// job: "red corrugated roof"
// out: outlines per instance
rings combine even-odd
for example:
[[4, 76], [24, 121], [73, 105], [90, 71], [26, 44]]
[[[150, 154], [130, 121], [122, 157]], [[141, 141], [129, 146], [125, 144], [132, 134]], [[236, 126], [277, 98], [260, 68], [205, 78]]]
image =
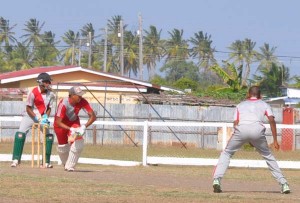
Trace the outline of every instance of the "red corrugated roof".
[[[102, 82], [98, 81], [100, 82], [86, 82], [80, 83], [88, 87], [107, 87], [124, 88], [135, 88], [144, 89], [148, 87], [146, 87], [141, 85], [126, 83], [121, 81], [121, 82], [116, 81], [114, 82], [105, 82], [107, 81]], [[52, 83], [59, 86], [60, 86], [81, 85], [77, 83], [56, 83], [58, 84]]]
[[4, 79], [17, 77], [29, 75], [43, 73], [41, 72], [46, 72], [60, 70], [71, 68], [78, 67], [76, 66], [48, 66], [46, 67], [37, 67], [29, 69], [16, 71], [4, 73], [0, 74], [0, 80]]
[[[50, 74], [51, 76], [51, 72], [65, 70], [74, 68], [74, 72], [76, 68], [79, 68], [83, 71], [92, 71], [96, 74], [100, 74], [100, 75], [112, 78], [114, 80], [116, 79], [121, 81], [126, 82], [137, 84], [143, 86], [151, 87], [162, 90], [175, 90], [175, 89], [160, 86], [151, 84], [151, 83], [135, 79], [132, 79], [127, 77], [111, 74], [113, 73], [105, 73], [98, 71], [90, 69], [87, 69], [80, 67], [72, 65], [73, 66], [57, 66], [37, 67], [25, 70], [16, 71], [5, 73], [0, 74], [0, 78], [1, 84], [4, 80], [8, 80], [13, 79], [10, 81], [5, 81], [5, 83], [18, 81], [19, 80], [23, 80], [25, 76], [26, 77], [30, 77], [33, 75], [40, 74], [38, 73], [46, 72]], [[177, 91], [183, 93], [182, 91], [178, 90], [175, 91]]]

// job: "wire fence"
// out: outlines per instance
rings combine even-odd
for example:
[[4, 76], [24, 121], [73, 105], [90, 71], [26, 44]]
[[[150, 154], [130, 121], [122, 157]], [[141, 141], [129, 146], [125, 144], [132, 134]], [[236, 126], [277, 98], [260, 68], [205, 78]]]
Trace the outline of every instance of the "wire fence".
[[[232, 123], [204, 122], [174, 122], [136, 121], [100, 121], [96, 120], [85, 136], [85, 142], [112, 146], [116, 146], [117, 151], [119, 145], [141, 148], [138, 160], [132, 160], [140, 163], [145, 166], [150, 164], [187, 165], [216, 165], [219, 154], [226, 146], [228, 140], [232, 134]], [[280, 167], [285, 168], [300, 168], [299, 152], [300, 125], [295, 125], [277, 124], [278, 134], [278, 140], [282, 149], [278, 152], [274, 151], [275, 155], [279, 162]], [[236, 154], [231, 161], [230, 166], [241, 167], [267, 167], [266, 163], [262, 159], [256, 150], [249, 145], [244, 145]], [[266, 123], [266, 135], [268, 143], [271, 149], [273, 140], [271, 135], [270, 126]], [[117, 161], [113, 155], [107, 159]], [[7, 118], [4, 120], [16, 120], [16, 117]], [[83, 124], [87, 120], [82, 120]], [[101, 152], [98, 157], [101, 158]]]

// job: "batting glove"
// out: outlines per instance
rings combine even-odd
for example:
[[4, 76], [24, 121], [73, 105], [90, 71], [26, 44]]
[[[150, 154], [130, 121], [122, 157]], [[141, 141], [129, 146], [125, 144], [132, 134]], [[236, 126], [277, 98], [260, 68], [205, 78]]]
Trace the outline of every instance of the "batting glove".
[[35, 116], [33, 119], [33, 120], [35, 123], [39, 123], [41, 120], [42, 119], [38, 116]]
[[49, 125], [50, 123], [48, 119], [48, 115], [46, 114], [44, 114], [41, 119], [41, 124], [44, 125]]
[[72, 127], [70, 129], [70, 136], [72, 136], [77, 133], [77, 129]]
[[77, 133], [81, 136], [83, 136], [85, 134], [86, 126], [85, 125], [81, 125], [81, 127], [79, 128], [77, 128]]

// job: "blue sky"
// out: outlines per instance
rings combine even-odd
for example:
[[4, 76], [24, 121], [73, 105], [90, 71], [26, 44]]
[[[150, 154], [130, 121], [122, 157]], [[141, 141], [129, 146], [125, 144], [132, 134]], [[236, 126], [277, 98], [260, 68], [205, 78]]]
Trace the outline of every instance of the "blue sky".
[[[138, 14], [140, 13], [143, 18], [143, 29], [147, 29], [151, 25], [155, 25], [158, 29], [162, 29], [162, 38], [168, 38], [168, 32], [175, 28], [184, 30], [184, 37], [188, 39], [193, 36], [195, 32], [202, 31], [211, 35], [213, 42], [213, 46], [219, 51], [228, 51], [227, 47], [236, 40], [242, 40], [249, 38], [256, 43], [256, 50], [265, 43], [269, 43], [272, 46], [277, 47], [276, 52], [276, 56], [288, 56], [279, 58], [286, 66], [290, 67], [293, 74], [300, 75], [300, 28], [299, 24], [300, 14], [299, 10], [300, 6], [299, 0], [219, 0], [150, 0], [146, 1], [140, 0], [109, 0], [105, 1], [97, 0], [89, 0], [85, 1], [73, 0], [53, 0], [49, 1], [35, 0], [7, 0], [1, 2], [0, 15], [10, 21], [10, 25], [17, 24], [17, 28], [14, 31], [19, 35], [23, 35], [22, 30], [26, 21], [31, 18], [35, 18], [41, 22], [45, 22], [44, 31], [52, 30], [59, 38], [69, 29], [77, 31], [84, 25], [88, 23], [92, 23], [97, 32], [100, 33], [100, 29], [105, 27], [107, 20], [116, 15], [121, 15], [129, 30], [137, 30], [138, 26]], [[228, 55], [220, 54], [216, 54], [216, 58], [220, 61], [226, 59]]]

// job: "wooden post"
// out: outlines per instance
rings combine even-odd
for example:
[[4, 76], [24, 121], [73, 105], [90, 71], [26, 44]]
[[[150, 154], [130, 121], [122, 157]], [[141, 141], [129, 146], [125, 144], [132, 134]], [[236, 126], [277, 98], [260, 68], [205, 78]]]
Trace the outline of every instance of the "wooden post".
[[96, 145], [97, 143], [97, 134], [96, 127], [94, 124], [93, 129], [92, 133], [93, 131], [92, 135], [93, 133], [93, 145]]

